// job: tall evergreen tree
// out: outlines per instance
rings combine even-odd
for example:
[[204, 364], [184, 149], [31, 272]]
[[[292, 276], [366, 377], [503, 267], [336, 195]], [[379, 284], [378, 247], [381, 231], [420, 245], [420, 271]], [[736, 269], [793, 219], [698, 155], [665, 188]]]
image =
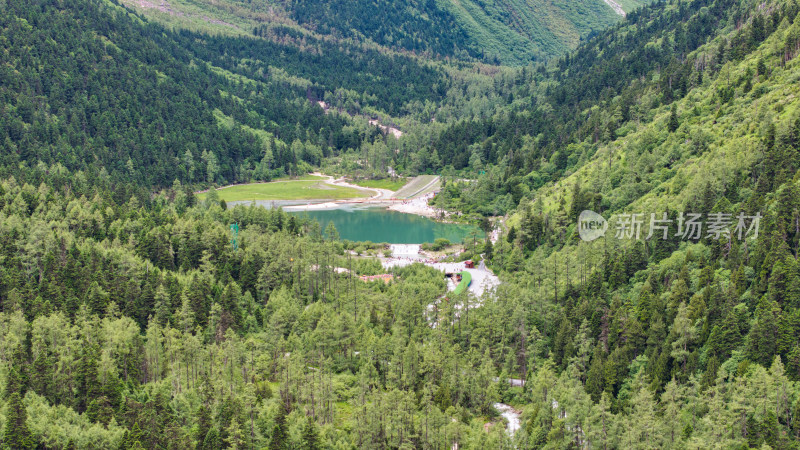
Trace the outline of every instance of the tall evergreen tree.
[[18, 392], [14, 392], [8, 397], [5, 428], [3, 435], [3, 444], [5, 448], [22, 450], [35, 448], [36, 444], [27, 425], [27, 413], [21, 397]]
[[677, 106], [674, 102], [670, 110], [670, 114], [667, 126], [670, 132], [674, 132], [678, 129], [679, 125], [677, 110]]
[[279, 408], [272, 431], [270, 438], [269, 449], [272, 450], [284, 450], [289, 448], [287, 424], [286, 420], [288, 413], [287, 409], [283, 401], [279, 401]]
[[311, 417], [307, 418], [303, 429], [302, 440], [302, 448], [305, 450], [318, 450], [322, 448], [319, 441], [319, 435], [316, 422]]

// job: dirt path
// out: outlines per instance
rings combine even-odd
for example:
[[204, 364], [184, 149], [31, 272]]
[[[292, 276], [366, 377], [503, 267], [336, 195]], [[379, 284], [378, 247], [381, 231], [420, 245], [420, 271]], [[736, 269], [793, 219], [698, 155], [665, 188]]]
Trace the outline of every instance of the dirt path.
[[368, 198], [356, 198], [332, 201], [321, 203], [312, 203], [301, 205], [288, 206], [284, 208], [287, 211], [309, 211], [318, 210], [335, 209], [347, 204], [371, 204], [381, 205], [398, 201], [392, 197], [394, 192], [386, 189], [376, 188], [367, 188], [346, 182], [344, 178], [335, 179], [331, 176], [322, 174], [318, 172], [315, 172], [310, 175], [320, 176], [325, 178], [324, 182], [330, 185], [342, 187], [347, 187], [365, 191], [373, 192], [372, 196]]
[[[404, 132], [394, 126], [390, 126], [384, 125], [377, 119], [368, 119], [368, 123], [373, 126], [377, 126], [379, 128], [385, 133], [393, 135], [394, 137], [398, 139], [403, 136]], [[344, 114], [353, 117], [360, 116], [365, 118], [368, 116], [358, 115], [355, 116], [344, 110], [339, 108], [333, 108], [328, 104], [324, 101], [317, 101], [316, 104], [322, 108], [325, 114], [329, 114], [330, 112], [334, 110], [341, 114]]]
[[[496, 289], [501, 283], [499, 277], [496, 275], [484, 265], [482, 269], [466, 269], [463, 262], [440, 262], [434, 259], [428, 259], [424, 258], [419, 255], [412, 254], [409, 250], [403, 248], [404, 253], [397, 253], [393, 252], [393, 256], [380, 258], [381, 263], [384, 268], [389, 269], [395, 267], [404, 267], [418, 262], [443, 272], [450, 273], [469, 272], [472, 277], [472, 282], [469, 287], [469, 291], [478, 299], [482, 298], [484, 292]], [[457, 284], [451, 279], [448, 283], [447, 291], [452, 291], [456, 289]], [[481, 306], [480, 302], [472, 306]]]
[[606, 4], [610, 6], [617, 14], [623, 17], [626, 17], [626, 13], [621, 6], [616, 1], [612, 0], [604, 0]]
[[370, 125], [376, 126], [386, 133], [391, 133], [395, 138], [399, 139], [403, 135], [402, 131], [394, 127], [388, 126], [381, 124], [378, 120], [372, 119], [369, 121]]
[[410, 199], [425, 193], [439, 181], [439, 176], [421, 175], [416, 177], [394, 193], [395, 197], [402, 199]]
[[[437, 217], [441, 214], [427, 204], [432, 196], [430, 192], [425, 195], [420, 195], [435, 187], [439, 180], [438, 176], [431, 179], [421, 178], [413, 186], [411, 181], [401, 189], [411, 194], [404, 198], [396, 198], [397, 192], [380, 188], [369, 188], [349, 183], [343, 178], [337, 178], [317, 172], [310, 174], [321, 178], [317, 180], [286, 180], [261, 183], [246, 183], [229, 185], [217, 188], [217, 191], [246, 184], [260, 184], [315, 181], [326, 185], [351, 188], [364, 192], [372, 192], [371, 196], [367, 198], [360, 197], [316, 203], [312, 199], [302, 204], [284, 206], [285, 211], [307, 211], [335, 209], [345, 205], [366, 205], [383, 206], [395, 211], [429, 217]], [[209, 190], [196, 191], [195, 194], [205, 193]]]
[[353, 184], [346, 182], [344, 178], [335, 179], [331, 176], [325, 175], [318, 172], [315, 172], [310, 175], [323, 177], [327, 178], [326, 183], [337, 186], [353, 188], [364, 191], [371, 191], [375, 193], [368, 200], [391, 199], [394, 191], [378, 188], [369, 188]]

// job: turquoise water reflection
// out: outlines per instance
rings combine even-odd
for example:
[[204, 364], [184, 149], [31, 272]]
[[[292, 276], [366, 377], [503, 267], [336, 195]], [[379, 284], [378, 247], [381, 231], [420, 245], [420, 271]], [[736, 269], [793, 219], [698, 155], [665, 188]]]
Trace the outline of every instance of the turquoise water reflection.
[[416, 215], [387, 210], [383, 208], [343, 208], [337, 209], [314, 211], [288, 211], [297, 216], [317, 220], [324, 229], [329, 222], [333, 222], [339, 233], [341, 238], [356, 241], [386, 242], [396, 244], [406, 244], [432, 242], [438, 238], [445, 238], [457, 244], [467, 237], [472, 238], [472, 233], [476, 233], [478, 238], [482, 238], [484, 233], [476, 227], [471, 225], [438, 223], [428, 218]]

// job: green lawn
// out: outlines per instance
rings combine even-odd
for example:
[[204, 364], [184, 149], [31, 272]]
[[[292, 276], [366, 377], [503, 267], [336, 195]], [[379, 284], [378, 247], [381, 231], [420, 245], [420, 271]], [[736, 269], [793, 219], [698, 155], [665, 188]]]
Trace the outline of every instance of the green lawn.
[[[266, 183], [257, 183], [235, 186], [217, 190], [219, 198], [227, 202], [236, 201], [259, 200], [295, 200], [318, 199], [341, 199], [363, 197], [370, 196], [369, 192], [347, 187], [334, 186], [316, 180], [303, 180], [301, 181], [282, 181]], [[206, 194], [198, 194], [199, 199], [204, 199]]]
[[386, 178], [388, 179], [374, 180], [362, 180], [354, 181], [353, 184], [364, 187], [370, 188], [385, 189], [393, 191], [397, 191], [406, 184], [408, 180], [404, 178], [399, 178], [393, 181], [392, 179]]

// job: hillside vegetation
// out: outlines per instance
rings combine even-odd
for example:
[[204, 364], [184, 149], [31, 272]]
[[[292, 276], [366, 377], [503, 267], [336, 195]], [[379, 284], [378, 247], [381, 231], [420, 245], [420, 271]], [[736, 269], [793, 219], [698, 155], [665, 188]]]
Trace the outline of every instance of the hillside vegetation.
[[327, 114], [311, 100], [328, 94], [332, 103], [354, 111], [369, 107], [392, 114], [409, 102], [424, 102], [439, 99], [445, 83], [442, 72], [404, 56], [385, 56], [375, 51], [356, 52], [321, 42], [319, 52], [310, 52], [260, 39], [204, 36], [190, 32], [172, 33], [153, 23], [143, 23], [123, 9], [101, 1], [22, 2], [11, 0], [3, 9], [0, 48], [4, 56], [0, 74], [3, 107], [0, 111], [0, 145], [2, 149], [0, 173], [38, 183], [47, 173], [79, 172], [88, 183], [125, 184], [118, 193], [124, 199], [127, 186], [170, 186], [176, 179], [185, 184], [240, 182], [300, 173], [325, 158], [382, 138], [379, 130], [342, 114]]
[[[310, 37], [348, 40], [398, 51], [405, 51], [440, 58], [444, 57], [516, 65], [524, 65], [562, 54], [582, 41], [620, 20], [620, 15], [602, 0], [554, 1], [528, 0], [455, 1], [451, 0], [414, 0], [409, 2], [316, 0], [247, 2], [235, 0], [189, 2], [182, 0], [143, 3], [132, 0], [123, 0], [124, 4], [138, 8], [146, 14], [168, 25], [229, 35], [237, 35], [257, 27], [265, 27], [264, 37], [274, 40], [283, 40], [282, 34], [291, 29], [294, 38], [302, 40]], [[645, 3], [640, 0], [622, 2], [624, 10], [630, 11]]]
[[[763, 3], [750, 0], [671, 0], [646, 5], [556, 60], [520, 68], [436, 61], [379, 47], [366, 41], [414, 39], [419, 20], [453, 20], [430, 45], [451, 46], [444, 37], [469, 15], [505, 42], [502, 2], [459, 2], [465, 13], [428, 1], [448, 14], [426, 16], [383, 3], [390, 13], [409, 18], [392, 28], [334, 29], [364, 18], [348, 15], [310, 32], [288, 16], [290, 5], [229, 0], [211, 5], [239, 18], [240, 33], [167, 27], [114, 2], [99, 0], [0, 0], [0, 441], [4, 448], [272, 448], [499, 448], [798, 448], [800, 441], [800, 57], [800, 7], [796, 0]], [[306, 173], [319, 166], [361, 177], [422, 175], [405, 190], [421, 189], [438, 174], [443, 185], [433, 204], [490, 227], [490, 216], [503, 227], [498, 241], [467, 239], [463, 254], [485, 262], [503, 283], [479, 299], [468, 291], [447, 295], [443, 274], [419, 263], [393, 271], [392, 282], [364, 282], [359, 277], [387, 272], [369, 253], [384, 252], [382, 245], [341, 241], [335, 228], [255, 206], [230, 206], [214, 191], [200, 200], [192, 191], [235, 182], [262, 181]], [[680, 212], [761, 216], [759, 233], [645, 239], [650, 212], [676, 218]], [[575, 228], [578, 215], [589, 208], [612, 223], [604, 238], [585, 243]], [[618, 219], [633, 212], [646, 215], [641, 239], [616, 239]], [[494, 406], [499, 401], [520, 410], [520, 429], [511, 436]], [[369, 123], [370, 118], [403, 130], [399, 139]], [[205, 8], [203, 2], [174, 1], [170, 7]], [[468, 53], [472, 34], [452, 38]], [[281, 184], [315, 185], [316, 179]]]
[[403, 2], [381, 1], [377, 2], [353, 1], [303, 0], [288, 7], [290, 17], [299, 23], [324, 34], [366, 39], [384, 46], [440, 56], [464, 57], [505, 64], [522, 65], [560, 54], [576, 45], [582, 39], [613, 24], [620, 17], [602, 1], [584, 0], [569, 2], [553, 2], [516, 0], [466, 1], [434, 0]]

